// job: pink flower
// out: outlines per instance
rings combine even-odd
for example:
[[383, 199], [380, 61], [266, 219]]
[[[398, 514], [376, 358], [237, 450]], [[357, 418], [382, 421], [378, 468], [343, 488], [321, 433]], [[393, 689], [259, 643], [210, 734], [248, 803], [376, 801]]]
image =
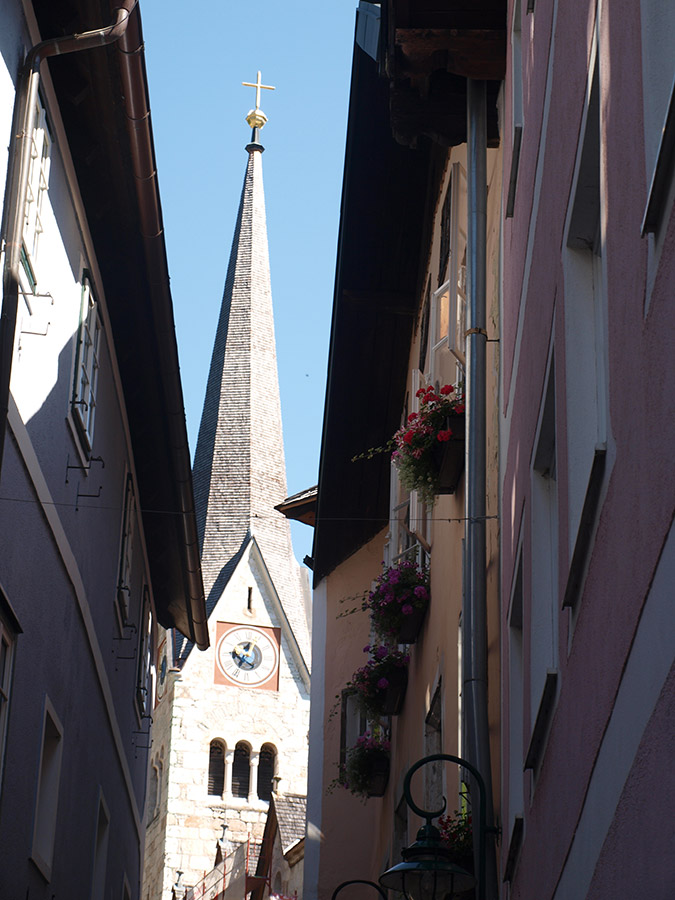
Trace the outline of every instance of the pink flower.
[[408, 604], [404, 604], [401, 609], [402, 614], [405, 615], [410, 615], [413, 613], [413, 609], [412, 605]]
[[412, 455], [415, 459], [419, 459], [422, 455], [423, 452], [421, 448], [419, 448], [412, 451]]
[[380, 689], [385, 689], [389, 686], [389, 682], [387, 678], [383, 677], [382, 676], [377, 683], [377, 688]]

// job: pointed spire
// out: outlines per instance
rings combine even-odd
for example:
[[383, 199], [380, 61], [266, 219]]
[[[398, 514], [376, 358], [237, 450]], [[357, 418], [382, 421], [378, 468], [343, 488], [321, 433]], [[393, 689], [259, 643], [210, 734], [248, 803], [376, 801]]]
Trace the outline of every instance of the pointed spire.
[[254, 534], [289, 620], [304, 653], [308, 652], [308, 633], [299, 567], [293, 558], [289, 522], [273, 508], [286, 498], [286, 481], [263, 184], [261, 147], [255, 140], [247, 148], [249, 154], [225, 284], [194, 463], [193, 476], [207, 611], [209, 615]]

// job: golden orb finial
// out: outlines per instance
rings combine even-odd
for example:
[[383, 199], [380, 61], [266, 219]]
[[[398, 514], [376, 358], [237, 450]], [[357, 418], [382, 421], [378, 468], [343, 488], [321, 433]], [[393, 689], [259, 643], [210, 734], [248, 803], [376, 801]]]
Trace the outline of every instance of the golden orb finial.
[[252, 83], [242, 82], [242, 85], [256, 88], [256, 95], [255, 108], [249, 111], [246, 117], [246, 121], [252, 129], [259, 129], [263, 127], [268, 120], [266, 116], [260, 108], [260, 93], [261, 89], [275, 90], [275, 87], [262, 84], [261, 76], [261, 72], [258, 70], [256, 83]]

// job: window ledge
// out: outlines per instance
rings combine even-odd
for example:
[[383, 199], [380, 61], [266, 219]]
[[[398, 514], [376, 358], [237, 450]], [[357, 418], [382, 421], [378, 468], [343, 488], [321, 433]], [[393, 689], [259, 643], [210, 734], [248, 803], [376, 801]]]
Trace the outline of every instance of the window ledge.
[[522, 844], [524, 829], [524, 817], [519, 814], [514, 817], [514, 821], [511, 833], [503, 879], [504, 882], [511, 882], [516, 866]]
[[583, 580], [599, 503], [601, 489], [604, 479], [606, 456], [606, 444], [596, 445], [578, 530], [569, 570], [568, 578], [563, 601], [563, 608], [573, 606], [576, 602], [580, 592]]
[[555, 700], [557, 689], [558, 674], [557, 670], [549, 669], [546, 674], [545, 682], [524, 765], [524, 771], [530, 769], [535, 770], [540, 760]]

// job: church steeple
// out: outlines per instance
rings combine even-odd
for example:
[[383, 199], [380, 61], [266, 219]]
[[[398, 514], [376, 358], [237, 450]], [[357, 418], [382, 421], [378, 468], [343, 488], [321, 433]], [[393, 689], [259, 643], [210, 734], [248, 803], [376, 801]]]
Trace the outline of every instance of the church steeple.
[[195, 455], [193, 476], [207, 611], [210, 615], [250, 541], [254, 536], [297, 640], [307, 659], [309, 641], [303, 588], [299, 566], [293, 558], [289, 522], [273, 508], [286, 498], [286, 481], [262, 171], [262, 148], [258, 134], [267, 120], [260, 107], [260, 89], [272, 89], [262, 84], [259, 71], [256, 87], [256, 105], [246, 118], [253, 130], [252, 141], [247, 145], [248, 159], [231, 251]]

